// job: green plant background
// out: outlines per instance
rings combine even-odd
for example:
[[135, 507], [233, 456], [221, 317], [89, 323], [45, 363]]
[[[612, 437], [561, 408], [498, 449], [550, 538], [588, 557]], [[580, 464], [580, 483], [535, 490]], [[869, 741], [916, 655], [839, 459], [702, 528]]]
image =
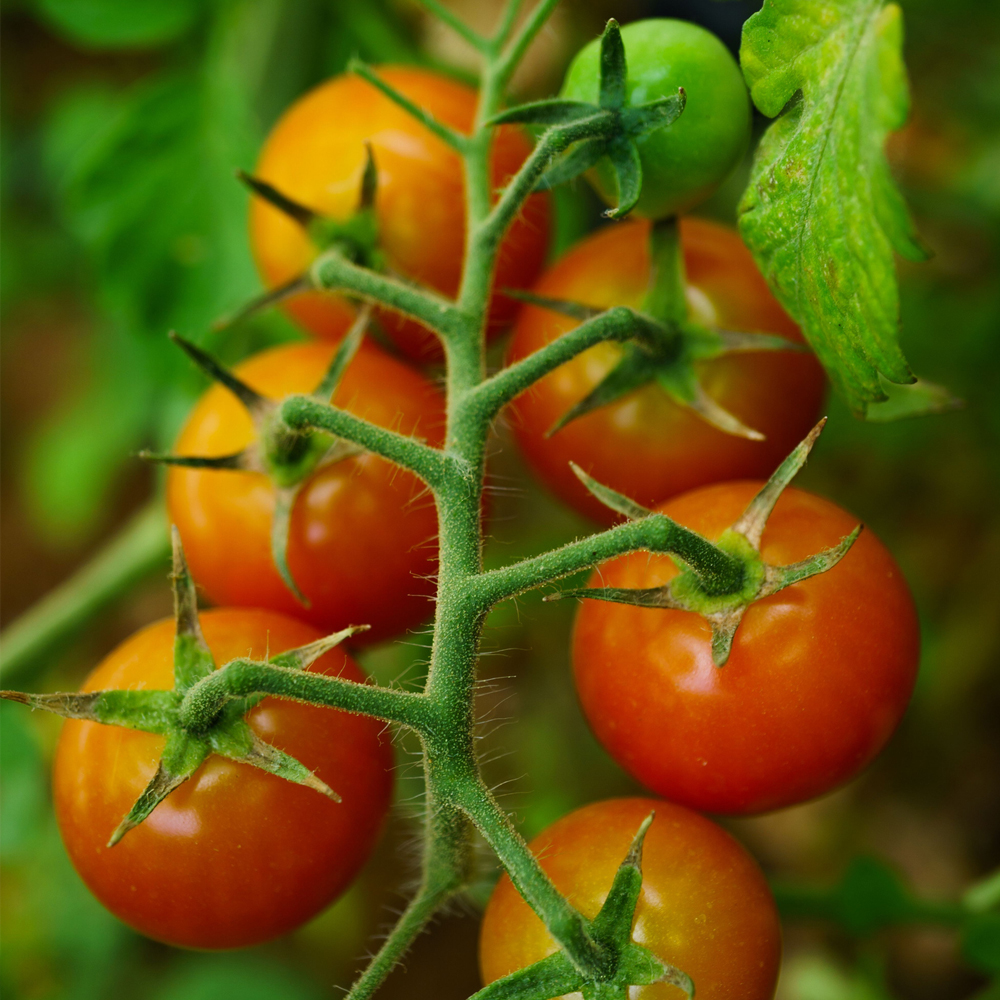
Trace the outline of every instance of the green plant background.
[[[274, 311], [215, 335], [210, 323], [260, 290], [245, 236], [247, 197], [232, 176], [236, 167], [251, 167], [265, 131], [290, 100], [358, 55], [369, 61], [425, 62], [467, 77], [466, 55], [413, 4], [383, 0], [13, 0], [2, 5], [2, 520], [3, 620], [10, 621], [100, 546], [155, 487], [155, 475], [130, 456], [142, 446], [167, 446], [202, 382], [164, 334], [172, 328], [232, 360], [298, 333]], [[831, 398], [830, 424], [801, 482], [855, 511], [892, 547], [915, 591], [923, 624], [924, 652], [914, 705], [888, 750], [860, 780], [821, 801], [766, 817], [729, 823], [773, 877], [788, 919], [780, 1000], [943, 1000], [1000, 995], [1000, 918], [994, 909], [972, 917], [956, 905], [966, 889], [1000, 865], [1000, 313], [1000, 9], [994, 0], [903, 0], [914, 108], [913, 125], [891, 141], [892, 160], [935, 259], [902, 269], [903, 346], [915, 369], [948, 387], [967, 402], [962, 412], [889, 425], [861, 424]], [[286, 939], [237, 956], [184, 953], [139, 938], [93, 902], [65, 859], [49, 806], [47, 772], [59, 721], [0, 705], [2, 765], [0, 990], [7, 997], [84, 999], [126, 994], [157, 1000], [309, 1000], [345, 986], [414, 875], [412, 840], [421, 789], [411, 747], [400, 741], [398, 802], [381, 845], [358, 884], [328, 912]], [[590, 737], [571, 692], [566, 650], [573, 608], [528, 597], [497, 609], [487, 630], [481, 708], [489, 770], [528, 836], [583, 801], [638, 791]], [[562, 8], [516, 81], [522, 97], [543, 96], [557, 87], [567, 59], [612, 14], [624, 21], [653, 14], [698, 19], [736, 46], [741, 22], [758, 5], [707, 0], [612, 3], [578, 0]], [[491, 553], [506, 560], [557, 544], [589, 527], [532, 485], [502, 427], [493, 448]], [[476, 989], [474, 905], [441, 920], [380, 995], [463, 999]], [[170, 609], [164, 569], [34, 669], [33, 686], [71, 689], [116, 641]], [[421, 677], [425, 637], [415, 634], [365, 654], [365, 665], [382, 680]], [[598, 223], [599, 208], [582, 185], [558, 194], [556, 251]], [[704, 210], [730, 221], [746, 171], [718, 194]], [[470, 1], [456, 9], [489, 20], [492, 3]], [[484, 852], [484, 893], [492, 874]]]

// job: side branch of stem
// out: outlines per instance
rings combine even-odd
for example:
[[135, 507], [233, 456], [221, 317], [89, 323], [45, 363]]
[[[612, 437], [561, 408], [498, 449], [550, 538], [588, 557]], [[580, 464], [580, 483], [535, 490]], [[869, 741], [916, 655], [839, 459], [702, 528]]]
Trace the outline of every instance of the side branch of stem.
[[367, 421], [353, 414], [306, 396], [291, 396], [281, 406], [281, 416], [289, 426], [296, 429], [311, 428], [324, 431], [361, 446], [416, 474], [433, 489], [440, 487], [449, 465], [449, 460], [445, 453], [414, 438], [403, 435]]
[[319, 255], [311, 267], [310, 276], [314, 287], [326, 290], [346, 292], [396, 311], [421, 322], [443, 338], [457, 336], [465, 330], [464, 319], [454, 303], [434, 293], [353, 263], [340, 252], [334, 249]]
[[492, 419], [506, 404], [550, 372], [600, 342], [628, 340], [635, 332], [634, 312], [626, 307], [615, 307], [585, 322], [550, 342], [534, 353], [497, 373], [478, 385], [470, 394], [469, 403], [481, 418]]
[[709, 593], [731, 593], [739, 589], [744, 573], [743, 563], [714, 545], [703, 537], [660, 514], [653, 514], [640, 520], [625, 522], [598, 534], [573, 542], [544, 554], [480, 574], [476, 582], [481, 600], [488, 606], [615, 557], [642, 550], [676, 555], [691, 567]]
[[195, 733], [208, 728], [228, 701], [259, 695], [269, 695], [369, 716], [405, 725], [423, 733], [432, 723], [434, 714], [427, 698], [422, 695], [300, 670], [290, 669], [252, 660], [236, 659], [210, 674], [191, 688], [184, 697], [179, 710], [181, 725]]
[[517, 889], [544, 922], [548, 930], [566, 951], [571, 961], [580, 971], [591, 975], [602, 969], [605, 959], [602, 950], [590, 935], [585, 918], [560, 894], [492, 794], [480, 780], [462, 782], [453, 791], [456, 803], [464, 810], [496, 853]]

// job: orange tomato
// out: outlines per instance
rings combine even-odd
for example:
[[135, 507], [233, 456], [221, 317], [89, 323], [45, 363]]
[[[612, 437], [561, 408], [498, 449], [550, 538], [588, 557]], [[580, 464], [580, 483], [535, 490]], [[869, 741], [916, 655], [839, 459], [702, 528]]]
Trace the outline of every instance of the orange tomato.
[[[642, 822], [653, 809], [657, 814], [645, 837], [642, 862], [643, 882], [633, 925], [633, 939], [693, 978], [699, 1000], [770, 1000], [774, 993], [781, 953], [780, 925], [772, 895], [756, 863], [736, 840], [711, 821], [678, 805], [642, 798], [604, 800], [579, 809], [558, 820], [529, 844], [556, 887], [585, 917], [595, 918]], [[485, 911], [480, 934], [480, 967], [485, 984], [551, 955], [558, 949], [555, 941], [504, 873]], [[636, 1000], [675, 1000], [681, 991], [670, 984], [634, 987], [628, 994]]]
[[[681, 492], [719, 480], [768, 476], [814, 425], [824, 398], [825, 380], [821, 366], [810, 353], [777, 351], [731, 354], [697, 365], [703, 387], [718, 404], [767, 438], [759, 442], [727, 434], [672, 401], [660, 387], [651, 383], [570, 423], [549, 438], [545, 433], [575, 404], [585, 397], [619, 361], [621, 346], [609, 342], [595, 346], [539, 381], [516, 400], [511, 411], [514, 434], [532, 470], [561, 500], [598, 521], [609, 524], [616, 516], [585, 490], [568, 465], [571, 460], [601, 482], [649, 507]], [[701, 219], [683, 218], [680, 225], [688, 282], [687, 295], [691, 319], [725, 329], [776, 334], [801, 345], [801, 334], [771, 294], [736, 231]], [[547, 297], [574, 300], [604, 309], [618, 304], [640, 308], [649, 282], [648, 222], [627, 222], [608, 226], [580, 242], [543, 274], [534, 291]], [[519, 316], [509, 352], [512, 362], [531, 354], [579, 323], [574, 319], [530, 305]]]
[[[437, 518], [433, 500], [416, 477], [373, 454], [365, 453], [318, 469], [302, 487], [292, 511], [287, 551], [289, 569], [310, 606], [302, 605], [283, 582], [272, 560], [270, 537], [275, 490], [264, 474], [170, 467], [167, 480], [168, 512], [179, 529], [193, 578], [217, 604], [271, 608], [303, 619], [330, 633], [351, 624], [371, 624], [355, 641], [378, 641], [416, 625], [432, 614], [433, 585], [425, 579], [436, 570]], [[367, 343], [355, 355], [333, 397], [333, 403], [375, 423], [440, 444], [445, 421], [441, 394], [425, 376]], [[316, 388], [335, 351], [334, 344], [314, 343], [286, 345], [255, 355], [236, 367], [236, 374], [263, 395], [276, 399]], [[255, 432], [248, 413], [229, 391], [217, 384], [202, 397], [179, 435], [175, 449], [181, 455], [221, 455], [239, 451], [251, 442]]]
[[[343, 75], [330, 80], [301, 97], [281, 118], [268, 137], [257, 167], [257, 175], [295, 200], [328, 217], [344, 220], [356, 210], [365, 162], [365, 142], [370, 145], [378, 172], [376, 207], [381, 247], [392, 269], [449, 297], [457, 295], [464, 253], [465, 229], [464, 179], [460, 157], [409, 114], [357, 75]], [[280, 285], [306, 270], [318, 252], [303, 228], [260, 198], [253, 198], [250, 219], [251, 241], [260, 272], [269, 288]], [[494, 283], [496, 289], [529, 287], [542, 267], [548, 239], [549, 213], [547, 196], [535, 195], [530, 197], [500, 246]], [[471, 130], [476, 106], [476, 91], [437, 73], [417, 67], [379, 67], [380, 76], [440, 121], [466, 133]], [[284, 307], [313, 335], [338, 340], [352, 320], [353, 309], [340, 295], [314, 291], [289, 298]], [[390, 337], [408, 357], [423, 361], [441, 358], [439, 340], [424, 326], [382, 309], [377, 315]], [[531, 152], [527, 137], [514, 127], [499, 128], [492, 152], [493, 187], [501, 188]], [[491, 301], [488, 332], [498, 332], [513, 319], [519, 303], [497, 292]]]
[[[111, 849], [106, 841], [154, 776], [165, 737], [96, 722], [68, 720], [63, 727], [55, 758], [53, 784], [55, 809], [63, 839], [73, 864], [94, 895], [118, 917], [146, 935], [174, 945], [206, 949], [242, 948], [283, 934], [312, 917], [346, 889], [372, 850], [391, 798], [393, 754], [381, 721], [326, 708], [267, 697], [247, 715], [256, 735], [297, 758], [342, 796], [341, 803], [254, 767], [214, 755]], [[203, 634], [219, 665], [238, 657], [263, 657], [312, 642], [320, 636], [315, 629], [273, 612], [245, 609], [219, 609], [201, 614]], [[174, 621], [165, 619], [141, 630], [113, 651], [85, 680], [83, 691], [173, 689]], [[341, 649], [333, 649], [309, 669], [358, 681], [365, 680], [360, 670]]]

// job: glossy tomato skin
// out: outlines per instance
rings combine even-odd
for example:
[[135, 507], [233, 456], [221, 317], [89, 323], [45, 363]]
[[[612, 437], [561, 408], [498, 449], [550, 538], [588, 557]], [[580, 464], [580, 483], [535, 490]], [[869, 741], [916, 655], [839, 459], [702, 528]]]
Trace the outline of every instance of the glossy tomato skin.
[[[672, 19], [660, 18], [632, 22], [621, 29], [628, 69], [626, 104], [636, 105], [674, 95], [683, 87], [686, 97], [685, 110], [674, 123], [636, 138], [642, 169], [642, 191], [634, 212], [641, 217], [658, 219], [688, 211], [710, 195], [742, 159], [750, 137], [751, 107], [741, 71], [732, 55], [714, 34], [693, 23]], [[578, 53], [568, 71], [561, 95], [565, 98], [598, 104], [600, 39], [595, 39]], [[611, 164], [605, 159], [588, 176], [608, 205], [617, 205], [617, 184]]]
[[[621, 347], [609, 343], [595, 346], [539, 381], [514, 402], [512, 420], [515, 436], [533, 472], [564, 502], [599, 522], [610, 523], [617, 517], [584, 489], [569, 466], [571, 459], [598, 480], [647, 506], [713, 481], [769, 475], [817, 421], [826, 383], [821, 366], [810, 353], [789, 351], [732, 354], [699, 365], [700, 379], [708, 394], [747, 425], [766, 435], [764, 441], [752, 441], [721, 432], [673, 401], [653, 383], [571, 422], [549, 438], [545, 434], [563, 414], [588, 394], [620, 358]], [[803, 337], [769, 291], [736, 231], [702, 219], [681, 219], [681, 233], [687, 271], [689, 312], [693, 320], [727, 329], [776, 334], [801, 345]], [[615, 305], [641, 306], [649, 279], [648, 222], [626, 222], [610, 226], [580, 242], [546, 272], [534, 289], [540, 295], [583, 302], [603, 309]], [[528, 305], [519, 316], [509, 352], [510, 362], [526, 357], [578, 324], [574, 319]]]
[[[781, 953], [780, 926], [773, 898], [756, 863], [737, 841], [711, 821], [678, 805], [643, 797], [599, 801], [566, 815], [532, 841], [530, 847], [559, 890], [588, 918], [595, 917], [642, 821], [655, 809], [656, 816], [646, 835], [643, 852], [643, 884], [633, 927], [633, 939], [692, 977], [700, 1000], [770, 1000], [774, 993]], [[480, 936], [480, 968], [486, 984], [557, 951], [553, 938], [504, 874], [500, 880], [485, 911]], [[681, 992], [674, 986], [660, 984], [635, 988], [629, 995], [636, 1000], [673, 1000]]]
[[[919, 655], [919, 631], [913, 601], [899, 567], [873, 532], [865, 529], [837, 567], [750, 605], [737, 632], [728, 662], [721, 668], [712, 664], [709, 625], [695, 613], [584, 601], [579, 609], [572, 642], [577, 693], [594, 732], [618, 763], [654, 792], [696, 809], [719, 814], [754, 814], [785, 807], [822, 795], [852, 778], [879, 753], [899, 722], [913, 690]], [[781, 496], [762, 536], [762, 556], [772, 564], [789, 564], [833, 546], [856, 526], [858, 520], [827, 500], [790, 487]], [[717, 484], [679, 497], [658, 509], [713, 541], [739, 516], [761, 485], [760, 481]], [[671, 558], [642, 552], [601, 565], [590, 585], [637, 588], [660, 586], [677, 573]]]
[[[275, 125], [261, 154], [256, 173], [290, 197], [329, 217], [344, 220], [356, 210], [365, 158], [365, 142], [370, 143], [378, 172], [377, 211], [381, 247], [393, 269], [452, 298], [457, 294], [464, 252], [465, 222], [463, 173], [459, 156], [403, 110], [357, 75], [343, 75], [327, 81], [298, 100]], [[251, 204], [251, 241], [260, 272], [269, 288], [289, 280], [307, 268], [318, 251], [300, 226], [257, 197]], [[500, 247], [494, 287], [529, 287], [544, 263], [549, 231], [549, 204], [545, 194], [530, 197]], [[465, 133], [472, 128], [476, 99], [474, 90], [426, 69], [387, 66], [378, 68], [379, 75], [441, 121]], [[341, 296], [315, 292], [292, 297], [285, 305], [290, 314], [314, 335], [339, 340], [352, 320], [352, 309]], [[419, 324], [382, 309], [378, 315], [388, 334], [406, 355], [421, 362], [442, 357], [436, 336]], [[526, 136], [513, 127], [500, 128], [492, 154], [493, 188], [502, 187], [531, 151]], [[519, 303], [498, 293], [491, 302], [489, 332], [497, 332], [512, 321]]]
[[[292, 930], [321, 910], [346, 889], [373, 848], [391, 797], [393, 754], [381, 721], [268, 697], [247, 716], [257, 735], [302, 761], [342, 797], [342, 803], [249, 766], [214, 755], [111, 850], [106, 842], [154, 774], [165, 740], [161, 736], [79, 720], [65, 722], [54, 759], [54, 801], [59, 826], [72, 863], [95, 896], [121, 919], [149, 937], [174, 945], [203, 949], [229, 949], [255, 944]], [[247, 655], [261, 658], [318, 639], [317, 630], [280, 614], [254, 609], [217, 609], [201, 614], [202, 630], [218, 664]], [[88, 677], [81, 690], [173, 688], [174, 621], [165, 619], [138, 632], [113, 651]], [[363, 673], [341, 649], [333, 649], [310, 668], [315, 671], [363, 682]]]
[[[354, 641], [380, 641], [417, 624], [431, 615], [433, 587], [423, 578], [435, 570], [437, 522], [433, 501], [417, 478], [374, 455], [365, 453], [317, 470], [303, 487], [292, 511], [288, 549], [289, 568], [310, 606], [302, 606], [280, 578], [271, 554], [270, 535], [275, 489], [263, 474], [170, 467], [167, 482], [168, 515], [179, 529], [193, 577], [216, 604], [271, 608], [298, 617], [329, 633], [351, 624], [371, 624], [371, 631], [359, 634]], [[367, 343], [354, 357], [334, 395], [334, 403], [373, 422], [440, 444], [445, 408], [440, 393], [426, 377]], [[235, 368], [237, 375], [264, 395], [275, 398], [314, 390], [336, 350], [331, 343], [289, 344], [257, 354]], [[253, 440], [253, 427], [245, 408], [223, 387], [215, 385], [198, 402], [175, 444], [177, 454], [218, 455], [237, 452]]]

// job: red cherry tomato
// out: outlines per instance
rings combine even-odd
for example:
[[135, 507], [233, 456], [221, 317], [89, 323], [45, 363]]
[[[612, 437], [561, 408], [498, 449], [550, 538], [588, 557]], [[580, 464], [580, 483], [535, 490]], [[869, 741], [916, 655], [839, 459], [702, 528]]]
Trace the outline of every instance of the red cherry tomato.
[[[919, 632], [913, 601], [898, 565], [871, 531], [864, 530], [842, 561], [832, 569], [750, 605], [737, 631], [728, 662], [721, 669], [712, 662], [709, 625], [695, 613], [586, 601], [579, 608], [572, 644], [577, 689], [585, 713], [597, 737], [622, 766], [653, 791], [696, 809], [722, 814], [757, 813], [792, 805], [825, 793], [852, 778], [879, 753], [900, 720], [913, 689], [919, 653]], [[857, 519], [825, 499], [789, 487], [782, 495], [763, 533], [761, 553], [768, 563], [789, 564], [831, 547], [856, 527]], [[712, 485], [663, 504], [662, 512], [713, 541], [737, 519], [761, 485], [755, 481]], [[670, 557], [641, 552], [606, 563], [595, 572], [590, 585], [632, 588], [660, 587], [678, 572]]]
[[[365, 162], [365, 142], [370, 144], [379, 175], [376, 205], [381, 246], [391, 268], [452, 298], [457, 294], [464, 252], [465, 212], [463, 171], [459, 156], [402, 109], [357, 75], [343, 75], [324, 83], [298, 100], [281, 118], [266, 141], [256, 174], [290, 197], [324, 215], [344, 221], [356, 210]], [[257, 197], [251, 205], [251, 241], [260, 272], [270, 288], [302, 274], [317, 254], [316, 248], [300, 225]], [[543, 265], [548, 236], [549, 212], [547, 196], [535, 194], [527, 202], [500, 247], [494, 287], [530, 287]], [[438, 74], [418, 67], [379, 67], [379, 75], [440, 121], [466, 133], [472, 128], [476, 104], [476, 91]], [[285, 303], [289, 313], [313, 334], [337, 340], [351, 323], [352, 309], [341, 296], [316, 292], [296, 296]], [[436, 360], [442, 356], [437, 338], [424, 327], [385, 310], [377, 314], [389, 335], [406, 355], [417, 360]], [[515, 173], [531, 150], [526, 136], [513, 127], [499, 129], [492, 154], [492, 184], [498, 190]], [[491, 302], [489, 330], [494, 333], [513, 320], [519, 303], [498, 293]]]
[[[263, 474], [170, 467], [167, 483], [168, 510], [181, 535], [193, 577], [217, 604], [272, 608], [301, 618], [330, 633], [351, 624], [371, 624], [371, 631], [359, 634], [360, 641], [378, 641], [415, 625], [431, 614], [433, 587], [423, 578], [435, 571], [437, 522], [433, 501], [417, 478], [374, 455], [367, 453], [318, 469], [303, 487], [293, 508], [288, 543], [288, 567], [310, 605], [304, 607], [282, 581], [272, 559], [270, 537], [275, 488]], [[364, 345], [353, 359], [333, 397], [334, 403], [375, 423], [441, 443], [444, 407], [440, 393], [424, 376], [372, 346]], [[336, 348], [330, 343], [284, 345], [251, 357], [234, 369], [240, 378], [266, 396], [277, 399], [292, 393], [309, 393], [318, 385]], [[240, 451], [255, 435], [248, 413], [229, 391], [216, 384], [198, 402], [176, 443], [177, 454], [220, 455]]]
[[[733, 354], [699, 364], [700, 379], [708, 394], [725, 409], [767, 437], [760, 442], [725, 434], [673, 401], [653, 383], [567, 424], [551, 437], [544, 436], [557, 420], [592, 390], [619, 360], [622, 347], [609, 343], [593, 347], [543, 379], [516, 400], [512, 424], [519, 444], [535, 474], [566, 503], [601, 522], [610, 524], [615, 515], [585, 491], [568, 464], [572, 460], [599, 481], [649, 507], [684, 491], [715, 481], [769, 475], [816, 422], [826, 386], [821, 367], [811, 354], [784, 351]], [[680, 223], [687, 272], [689, 312], [695, 321], [725, 329], [776, 334], [802, 344], [801, 334], [772, 296], [736, 232], [705, 220], [684, 218]], [[542, 276], [535, 289], [538, 294], [604, 308], [619, 304], [640, 307], [649, 281], [648, 222], [626, 222], [607, 227], [579, 243]], [[537, 307], [525, 307], [518, 320], [510, 350], [511, 362], [526, 357], [579, 323], [575, 320]]]
[[[781, 953], [780, 927], [773, 898], [756, 863], [737, 841], [711, 821], [678, 805], [642, 798], [606, 800], [583, 807], [560, 819], [529, 844], [559, 891], [587, 918], [595, 917], [642, 821], [654, 808], [657, 814], [645, 837], [642, 862], [643, 882], [633, 927], [633, 939], [692, 977], [699, 1000], [770, 1000], [774, 993]], [[480, 968], [486, 984], [554, 953], [558, 947], [541, 921], [520, 896], [505, 873], [500, 880], [485, 911], [480, 936]], [[681, 991], [667, 983], [635, 988], [629, 994], [636, 1000], [673, 1000]]]
[[[241, 948], [283, 934], [309, 919], [345, 890], [371, 851], [390, 800], [393, 756], [382, 722], [325, 708], [267, 698], [247, 716], [256, 735], [299, 759], [342, 797], [342, 803], [255, 768], [214, 755], [113, 848], [105, 847], [110, 836], [152, 778], [165, 742], [162, 736], [75, 719], [65, 723], [54, 759], [54, 798], [57, 818], [70, 859], [89, 888], [108, 909], [142, 933], [170, 944], [203, 949]], [[202, 614], [202, 630], [218, 664], [250, 655], [260, 658], [314, 641], [320, 634], [308, 626], [267, 610], [221, 609]], [[86, 680], [81, 690], [173, 688], [174, 622], [166, 619], [139, 631], [110, 654]], [[343, 651], [335, 648], [310, 668], [361, 682], [364, 675]]]

